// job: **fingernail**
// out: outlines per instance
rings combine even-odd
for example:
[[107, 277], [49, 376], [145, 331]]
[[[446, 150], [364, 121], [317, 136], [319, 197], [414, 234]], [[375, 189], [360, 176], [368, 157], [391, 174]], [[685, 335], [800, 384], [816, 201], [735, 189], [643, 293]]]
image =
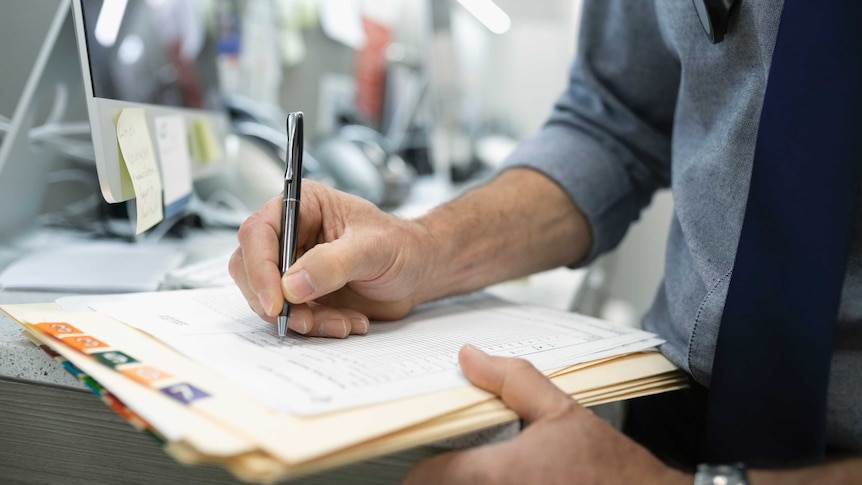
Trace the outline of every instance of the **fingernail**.
[[359, 335], [363, 335], [367, 334], [369, 327], [369, 322], [364, 319], [365, 318], [356, 317], [350, 319], [352, 329], [354, 333]]
[[267, 315], [271, 315], [272, 302], [267, 293], [262, 290], [258, 295], [259, 301], [261, 306], [263, 310]]
[[346, 337], [349, 333], [346, 320], [341, 319], [336, 319], [332, 320], [328, 320], [321, 325], [320, 331], [322, 336], [339, 337]]
[[305, 334], [309, 332], [309, 325], [305, 318], [297, 317], [290, 320], [291, 328], [297, 332], [301, 334]]
[[285, 292], [294, 302], [300, 302], [314, 292], [314, 286], [307, 271], [304, 270], [285, 276], [282, 282], [282, 286]]

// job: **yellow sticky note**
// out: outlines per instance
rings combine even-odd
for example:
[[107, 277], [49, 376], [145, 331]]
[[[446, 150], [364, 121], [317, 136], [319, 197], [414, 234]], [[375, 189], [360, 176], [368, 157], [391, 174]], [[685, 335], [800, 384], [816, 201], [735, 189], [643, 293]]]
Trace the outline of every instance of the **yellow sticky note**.
[[[120, 164], [121, 194], [123, 195], [123, 200], [134, 197], [134, 187], [132, 183], [131, 177], [125, 164], [123, 155], [118, 143], [117, 147], [118, 157]], [[122, 111], [114, 113], [113, 122], [116, 130], [119, 117]]]
[[193, 121], [190, 133], [190, 146], [193, 157], [199, 162], [208, 163], [223, 158], [223, 153], [220, 142], [215, 135], [213, 128], [209, 120], [205, 118], [198, 118]]
[[136, 196], [136, 235], [141, 233], [152, 227], [163, 219], [162, 184], [152, 143], [146, 121], [144, 108], [127, 108], [122, 110], [117, 120], [117, 137], [123, 162], [128, 170]]

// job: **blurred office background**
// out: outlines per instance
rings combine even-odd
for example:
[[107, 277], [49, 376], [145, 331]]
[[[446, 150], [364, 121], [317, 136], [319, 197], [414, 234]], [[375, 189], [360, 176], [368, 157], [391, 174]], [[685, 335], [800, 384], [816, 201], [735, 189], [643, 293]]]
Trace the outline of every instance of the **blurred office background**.
[[[331, 135], [340, 122], [338, 118], [352, 115], [384, 132], [403, 91], [405, 79], [415, 69], [428, 78], [430, 94], [438, 99], [424, 104], [414, 120], [423, 130], [450, 129], [459, 131], [449, 136], [467, 138], [464, 142], [452, 141], [448, 163], [456, 172], [477, 157], [488, 166], [500, 161], [510, 147], [508, 142], [515, 142], [531, 135], [541, 126], [557, 96], [565, 89], [570, 62], [575, 51], [580, 0], [543, 0], [529, 3], [517, 0], [432, 0], [406, 0], [326, 1], [296, 0], [277, 2], [269, 7], [281, 18], [281, 66], [271, 86], [262, 87], [253, 80], [243, 89], [239, 80], [233, 88], [244, 93], [258, 93], [262, 100], [277, 98], [283, 109], [304, 111], [316, 127], [317, 141]], [[651, 303], [663, 269], [666, 234], [672, 203], [670, 193], [662, 192], [633, 227], [615, 254], [603, 260], [595, 306], [589, 310], [624, 323], [635, 323]], [[375, 116], [356, 104], [375, 105], [373, 100], [355, 98], [369, 94], [356, 83], [369, 82], [362, 70], [369, 54], [358, 39], [363, 20], [383, 23], [391, 29], [386, 57], [388, 89], [382, 94], [382, 115]], [[268, 79], [263, 75], [251, 76], [237, 75], [237, 79]], [[419, 146], [432, 140], [412, 139]], [[423, 160], [414, 161], [421, 172]], [[243, 72], [239, 62], [231, 68]], [[449, 121], [456, 126], [438, 126]], [[294, 16], [302, 21], [288, 20]]]
[[[365, 186], [345, 187], [391, 207], [422, 196], [413, 186], [428, 177], [461, 187], [488, 176], [516, 142], [534, 133], [542, 124], [556, 98], [566, 86], [568, 69], [575, 51], [580, 2], [576, 0], [318, 0], [188, 0], [194, 7], [205, 12], [209, 28], [218, 29], [218, 77], [235, 119], [274, 129], [251, 134], [264, 146], [280, 142], [277, 133], [287, 111], [303, 111], [306, 116], [306, 148], [324, 169], [350, 155], [339, 142], [347, 138], [373, 160], [375, 150], [394, 152], [398, 157], [388, 168], [391, 179], [380, 194]], [[635, 323], [650, 304], [662, 272], [664, 242], [672, 204], [669, 193], [661, 193], [630, 232], [615, 254], [601, 261], [593, 312], [624, 323]], [[29, 21], [2, 20], [0, 51], [0, 124], [10, 118], [41, 44], [36, 37], [46, 31], [59, 1], [28, 2]], [[348, 182], [322, 169], [320, 177], [336, 185]], [[145, 0], [153, 5], [178, 0]], [[262, 150], [278, 154], [277, 145]]]

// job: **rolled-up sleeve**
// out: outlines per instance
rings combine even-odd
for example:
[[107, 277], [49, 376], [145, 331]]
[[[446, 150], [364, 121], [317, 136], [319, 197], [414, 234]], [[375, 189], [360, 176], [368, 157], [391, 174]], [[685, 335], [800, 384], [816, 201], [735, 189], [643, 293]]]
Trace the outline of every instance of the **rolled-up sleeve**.
[[522, 143], [507, 160], [504, 167], [528, 167], [544, 173], [559, 184], [585, 214], [591, 226], [593, 244], [588, 258], [576, 264], [583, 265], [616, 246], [658, 189], [670, 185], [671, 131], [680, 75], [679, 63], [662, 38], [655, 10], [655, 3], [626, 0], [584, 0], [576, 59], [571, 70], [569, 86], [557, 102], [548, 120], [537, 134]]

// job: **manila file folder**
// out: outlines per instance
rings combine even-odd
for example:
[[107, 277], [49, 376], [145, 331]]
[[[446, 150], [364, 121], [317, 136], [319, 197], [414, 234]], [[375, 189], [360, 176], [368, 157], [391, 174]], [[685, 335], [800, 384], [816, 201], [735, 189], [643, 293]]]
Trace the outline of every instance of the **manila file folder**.
[[[202, 296], [224, 302], [227, 289], [148, 293], [83, 310], [66, 310], [55, 303], [0, 306], [22, 328], [25, 335], [82, 380], [129, 423], [156, 436], [168, 454], [185, 464], [217, 463], [245, 482], [268, 483], [458, 436], [518, 419], [497, 397], [469, 385], [458, 373], [452, 352], [463, 344], [455, 330], [443, 335], [447, 328], [477, 327], [471, 338], [506, 327], [507, 319], [528, 330], [537, 325], [531, 337], [511, 334], [483, 341], [486, 352], [528, 358], [567, 394], [587, 406], [685, 388], [685, 375], [654, 349], [659, 341], [645, 331], [615, 330], [612, 324], [571, 314], [498, 301], [439, 303], [396, 324], [374, 323], [371, 328], [380, 335], [339, 340], [302, 338], [287, 348], [270, 347], [269, 338], [278, 341], [268, 323], [261, 327], [236, 326], [229, 342], [241, 353], [235, 357], [217, 351], [232, 327], [209, 330], [210, 323], [192, 330], [196, 322], [182, 322], [183, 314], [164, 302], [174, 296], [180, 303]], [[359, 377], [343, 373], [352, 356], [370, 352], [393, 355], [384, 376], [397, 385], [369, 381], [375, 370], [372, 366]], [[273, 354], [254, 363], [259, 370], [272, 363], [296, 360], [283, 376], [266, 376], [266, 371], [239, 369], [248, 379], [237, 379], [229, 368], [240, 359], [255, 360], [247, 354]], [[413, 335], [417, 342], [426, 342], [437, 332], [446, 345], [435, 351], [445, 356], [423, 355], [418, 366], [409, 346]], [[142, 323], [147, 310], [183, 330], [165, 332]], [[319, 363], [306, 371], [320, 374], [319, 381], [342, 385], [310, 389], [318, 383], [299, 379], [308, 360]], [[210, 346], [219, 358], [199, 353], [202, 346]], [[126, 308], [136, 317], [125, 317], [111, 308]], [[274, 387], [286, 391], [275, 398], [265, 393]], [[305, 392], [311, 397], [304, 404], [299, 397]], [[324, 360], [334, 360], [330, 368]]]

